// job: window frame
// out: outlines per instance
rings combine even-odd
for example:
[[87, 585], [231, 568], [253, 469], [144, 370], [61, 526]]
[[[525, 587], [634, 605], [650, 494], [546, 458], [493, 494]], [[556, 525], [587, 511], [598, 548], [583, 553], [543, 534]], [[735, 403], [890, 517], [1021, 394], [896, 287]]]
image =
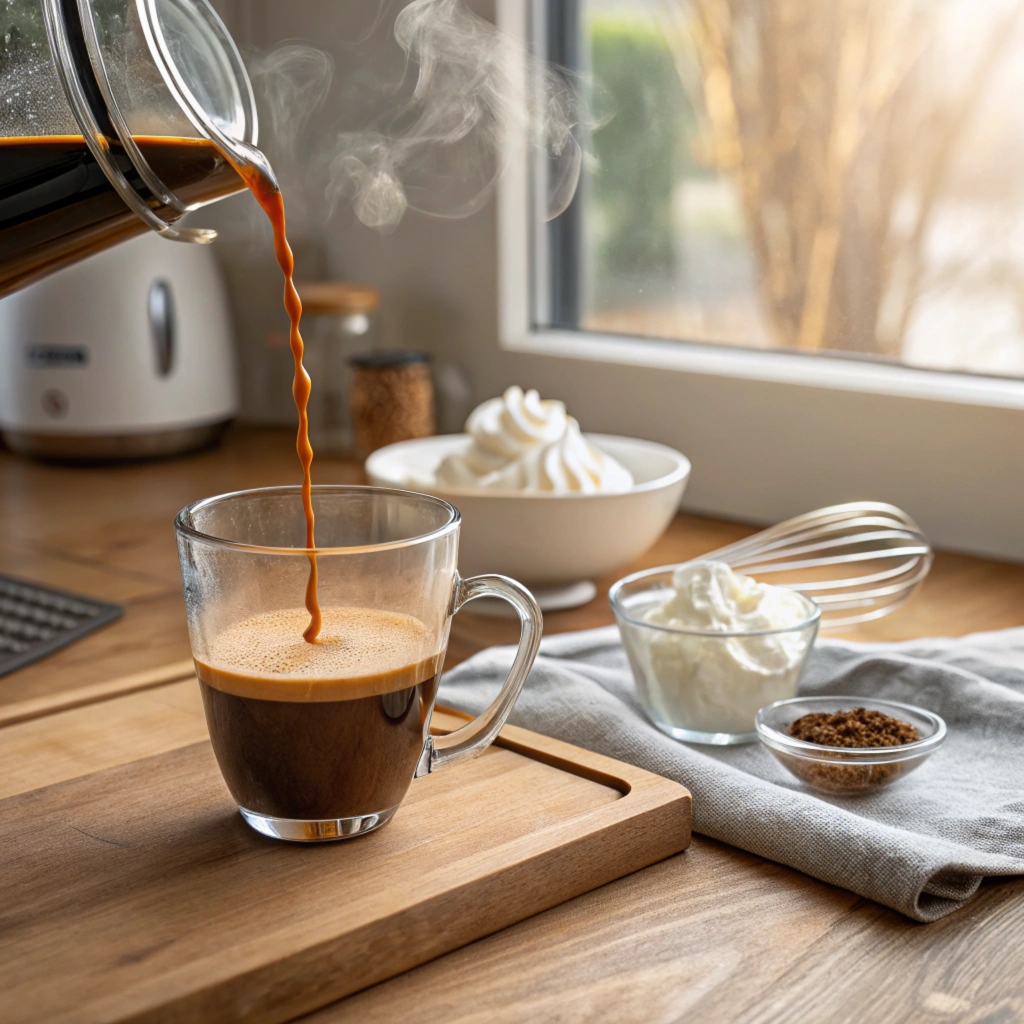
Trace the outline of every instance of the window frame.
[[[511, 136], [506, 142], [508, 152], [498, 198], [499, 278], [499, 343], [508, 351], [693, 374], [699, 374], [914, 399], [1024, 410], [1024, 379], [1018, 379], [915, 367], [855, 356], [763, 350], [684, 340], [619, 335], [538, 325], [534, 311], [551, 306], [550, 291], [566, 276], [550, 274], [551, 251], [563, 252], [568, 232], [536, 223], [531, 193], [533, 183], [545, 173], [543, 161], [527, 156], [521, 140]], [[496, 0], [497, 25], [535, 53], [547, 53], [542, 30], [533, 31], [530, 26], [546, 26], [554, 2], [562, 9], [563, 0]]]
[[[677, 447], [690, 456], [695, 469], [682, 504], [688, 511], [753, 523], [769, 523], [819, 507], [859, 498], [894, 502], [916, 517], [935, 546], [1024, 562], [1024, 381], [942, 372], [833, 356], [761, 351], [678, 341], [665, 341], [538, 327], [533, 312], [549, 279], [545, 248], [536, 245], [542, 226], [532, 222], [531, 177], [545, 172], [546, 163], [531, 155], [521, 136], [506, 137], [505, 170], [497, 196], [497, 336], [494, 347], [466, 348], [463, 355], [477, 382], [492, 390], [516, 382], [564, 399], [585, 429], [644, 437]], [[544, 15], [550, 0], [495, 0], [498, 27], [530, 47], [528, 25]]]

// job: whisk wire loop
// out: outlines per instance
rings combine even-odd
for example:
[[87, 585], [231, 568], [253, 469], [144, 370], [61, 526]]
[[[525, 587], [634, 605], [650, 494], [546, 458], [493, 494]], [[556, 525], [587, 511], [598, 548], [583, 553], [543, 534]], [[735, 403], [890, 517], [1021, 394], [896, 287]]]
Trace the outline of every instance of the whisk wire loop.
[[[835, 628], [873, 620], [889, 614], [904, 604], [928, 574], [934, 557], [929, 542], [916, 522], [899, 507], [879, 502], [853, 502], [828, 507], [797, 516], [701, 557], [701, 561], [716, 560], [753, 576], [815, 570], [811, 577], [796, 582], [787, 580], [780, 584], [805, 594], [823, 607], [822, 628]], [[844, 577], [842, 567], [869, 566], [877, 562], [877, 570]]]

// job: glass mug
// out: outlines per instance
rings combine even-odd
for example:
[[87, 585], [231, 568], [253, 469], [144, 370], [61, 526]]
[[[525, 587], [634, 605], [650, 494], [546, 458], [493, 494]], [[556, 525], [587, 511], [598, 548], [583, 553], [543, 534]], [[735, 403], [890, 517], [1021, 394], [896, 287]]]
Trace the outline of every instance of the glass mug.
[[[456, 571], [460, 513], [440, 498], [386, 488], [322, 485], [312, 488], [318, 546], [315, 552], [323, 625], [318, 643], [309, 644], [301, 636], [310, 619], [303, 603], [314, 553], [303, 547], [305, 526], [299, 487], [273, 487], [206, 498], [182, 509], [175, 521], [189, 633], [213, 749], [227, 785], [246, 822], [267, 836], [296, 841], [332, 840], [365, 833], [389, 821], [414, 778], [481, 752], [492, 742], [511, 711], [537, 653], [542, 630], [542, 616], [531, 594], [517, 582], [493, 574], [461, 580]], [[453, 613], [480, 596], [502, 597], [514, 607], [522, 623], [519, 645], [510, 673], [496, 699], [481, 716], [447, 736], [431, 738], [429, 728]]]

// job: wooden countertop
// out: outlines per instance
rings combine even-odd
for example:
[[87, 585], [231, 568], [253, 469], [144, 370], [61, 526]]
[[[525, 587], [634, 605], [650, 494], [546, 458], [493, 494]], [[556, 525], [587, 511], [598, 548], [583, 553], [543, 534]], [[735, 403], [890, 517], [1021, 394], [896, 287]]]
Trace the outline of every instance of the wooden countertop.
[[[676, 1021], [685, 1016], [707, 1021], [1012, 1020], [1024, 1015], [1024, 972], [1013, 952], [1024, 942], [1024, 880], [987, 883], [968, 907], [933, 925], [916, 925], [887, 909], [778, 865], [697, 836], [689, 851], [326, 1008], [309, 1018], [320, 1022], [416, 1020], [429, 1021]], [[203, 495], [294, 480], [298, 471], [288, 432], [239, 430], [217, 449], [181, 460], [105, 468], [48, 467], [0, 453], [0, 571], [124, 604], [124, 619], [34, 665], [0, 679], [0, 708], [185, 661], [189, 656], [172, 524], [177, 509]], [[927, 635], [952, 635], [1024, 624], [1024, 566], [941, 553], [921, 593], [895, 616], [847, 632], [852, 639], [891, 640]], [[630, 569], [691, 558], [751, 532], [745, 526], [680, 515], [660, 542]], [[448, 665], [490, 644], [512, 641], [516, 627], [511, 623], [465, 612], [454, 619]], [[605, 592], [618, 573], [600, 582], [599, 597], [584, 608], [546, 615], [547, 633], [611, 623]], [[362, 470], [352, 462], [317, 460], [317, 482], [362, 482]]]

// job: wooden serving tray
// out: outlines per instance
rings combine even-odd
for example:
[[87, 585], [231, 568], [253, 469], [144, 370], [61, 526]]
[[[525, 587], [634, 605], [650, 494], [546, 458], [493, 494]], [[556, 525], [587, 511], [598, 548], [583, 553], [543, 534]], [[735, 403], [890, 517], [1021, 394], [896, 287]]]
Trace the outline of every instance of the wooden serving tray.
[[[192, 679], [0, 727], [0, 1021], [287, 1021], [684, 849], [690, 840], [690, 794], [681, 786], [646, 771], [510, 726], [484, 756], [416, 781], [392, 822], [359, 839], [314, 846], [289, 845], [261, 837], [243, 823], [221, 779], [206, 734], [198, 688]], [[440, 710], [434, 717], [438, 732], [459, 726], [460, 717]]]

